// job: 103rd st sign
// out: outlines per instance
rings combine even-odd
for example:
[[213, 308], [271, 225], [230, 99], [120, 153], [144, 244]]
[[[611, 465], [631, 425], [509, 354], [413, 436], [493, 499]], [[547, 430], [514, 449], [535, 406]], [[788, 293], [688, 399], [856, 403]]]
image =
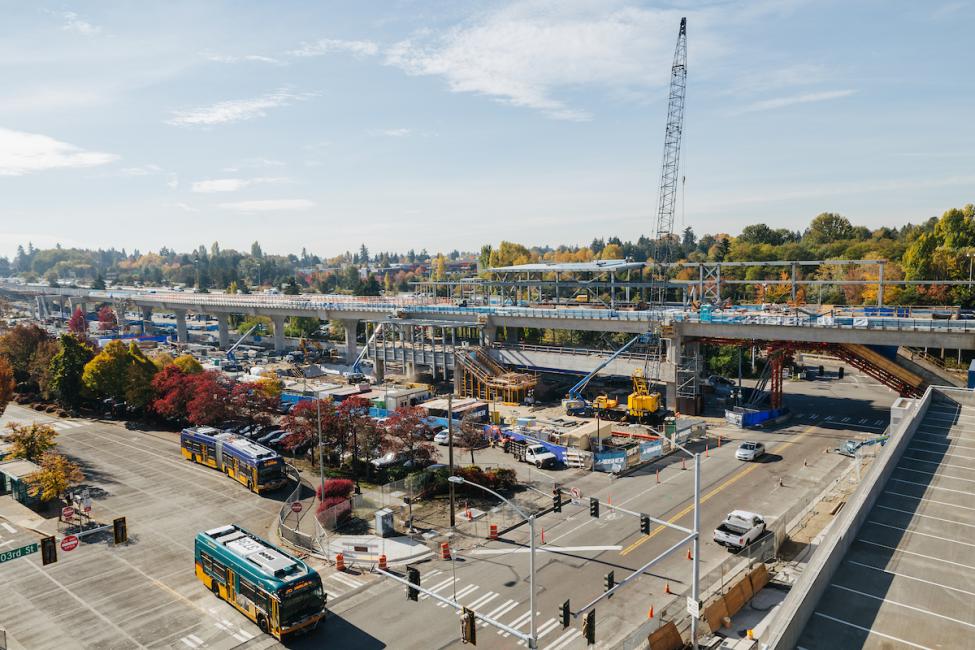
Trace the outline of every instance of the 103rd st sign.
[[0, 563], [2, 563], [22, 557], [30, 554], [35, 553], [39, 550], [39, 545], [36, 543], [32, 543], [22, 547], [6, 551], [0, 552]]

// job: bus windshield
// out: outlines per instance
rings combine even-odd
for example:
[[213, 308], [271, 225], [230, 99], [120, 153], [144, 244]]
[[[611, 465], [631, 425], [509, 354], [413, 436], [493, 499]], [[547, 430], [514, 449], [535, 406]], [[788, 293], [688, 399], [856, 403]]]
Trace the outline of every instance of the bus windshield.
[[281, 594], [280, 615], [280, 623], [282, 627], [288, 627], [311, 615], [319, 614], [324, 608], [324, 602], [321, 584], [316, 584], [302, 590], [285, 595]]
[[272, 464], [260, 464], [258, 471], [258, 481], [261, 485], [278, 480], [282, 475], [282, 466], [279, 462]]

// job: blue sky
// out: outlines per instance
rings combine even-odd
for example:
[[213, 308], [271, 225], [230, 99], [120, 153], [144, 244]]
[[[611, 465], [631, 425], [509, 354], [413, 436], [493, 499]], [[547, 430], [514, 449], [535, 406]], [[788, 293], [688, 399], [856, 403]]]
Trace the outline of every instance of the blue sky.
[[531, 245], [588, 243], [595, 236], [631, 239], [652, 232], [666, 109], [666, 90], [679, 18], [688, 16], [689, 70], [682, 172], [687, 184], [674, 227], [734, 234], [750, 222], [799, 229], [820, 211], [834, 211], [872, 227], [914, 222], [975, 200], [975, 102], [970, 47], [975, 1], [909, 2], [899, 0], [648, 2], [601, 0], [478, 2], [391, 0], [384, 2], [0, 2], [0, 254], [11, 254], [19, 244], [186, 250], [218, 239], [223, 247], [246, 248], [257, 238], [267, 251], [337, 254], [366, 242], [370, 250], [469, 249], [506, 239]]

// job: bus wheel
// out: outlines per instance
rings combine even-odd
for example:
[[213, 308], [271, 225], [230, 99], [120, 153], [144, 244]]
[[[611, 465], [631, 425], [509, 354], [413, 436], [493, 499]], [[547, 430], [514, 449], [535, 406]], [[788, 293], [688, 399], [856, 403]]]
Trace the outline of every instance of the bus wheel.
[[216, 580], [213, 580], [211, 584], [211, 590], [214, 594], [216, 596], [220, 599], [219, 585]]
[[260, 615], [257, 622], [260, 629], [263, 633], [267, 634], [269, 631], [268, 621], [264, 615]]

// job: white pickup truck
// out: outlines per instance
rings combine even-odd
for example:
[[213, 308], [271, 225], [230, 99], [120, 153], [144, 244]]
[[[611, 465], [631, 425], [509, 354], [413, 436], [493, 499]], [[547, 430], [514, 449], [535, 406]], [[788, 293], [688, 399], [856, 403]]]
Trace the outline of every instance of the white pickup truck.
[[737, 552], [763, 536], [766, 530], [766, 524], [764, 518], [760, 515], [752, 512], [737, 510], [728, 514], [725, 519], [718, 528], [714, 530], [713, 538], [715, 542], [726, 547], [731, 551]]
[[540, 469], [544, 467], [553, 467], [557, 462], [557, 457], [546, 449], [543, 445], [535, 443], [528, 443], [511, 440], [507, 450], [511, 452], [517, 460], [528, 463], [533, 464]]

